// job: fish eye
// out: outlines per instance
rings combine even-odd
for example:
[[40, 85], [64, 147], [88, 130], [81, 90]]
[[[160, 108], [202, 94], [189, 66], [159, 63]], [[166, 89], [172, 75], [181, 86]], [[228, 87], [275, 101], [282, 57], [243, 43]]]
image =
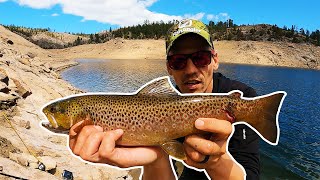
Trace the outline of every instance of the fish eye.
[[56, 112], [56, 108], [55, 107], [51, 107], [50, 110], [51, 113], [55, 113]]
[[50, 109], [51, 114], [52, 113], [55, 113], [59, 111], [59, 106], [52, 106]]

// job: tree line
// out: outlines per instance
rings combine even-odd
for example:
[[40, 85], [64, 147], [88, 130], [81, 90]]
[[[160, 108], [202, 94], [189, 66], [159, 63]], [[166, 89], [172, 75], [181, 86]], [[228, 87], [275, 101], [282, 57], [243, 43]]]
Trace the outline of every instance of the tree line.
[[[302, 28], [298, 29], [294, 24], [290, 29], [285, 26], [281, 28], [276, 25], [258, 24], [260, 25], [238, 25], [234, 23], [232, 19], [228, 19], [226, 22], [221, 21], [217, 22], [210, 21], [207, 25], [212, 36], [214, 40], [234, 40], [239, 41], [243, 40], [262, 41], [283, 41], [297, 43], [310, 43], [315, 45], [320, 46], [320, 34], [319, 30], [311, 32]], [[151, 23], [146, 20], [144, 24], [120, 28], [112, 31], [112, 37], [119, 37], [127, 39], [148, 39], [152, 38], [155, 39], [164, 38], [166, 34], [169, 29], [175, 22], [175, 20], [164, 23], [163, 21], [157, 22], [153, 22]]]
[[[54, 38], [58, 38], [51, 30], [50, 28], [28, 28], [20, 26], [10, 25], [4, 27], [20, 35], [43, 48], [49, 49], [56, 48], [63, 48], [75, 46], [83, 44], [103, 43], [107, 41], [118, 37], [126, 39], [164, 39], [167, 32], [172, 25], [178, 21], [174, 20], [166, 22], [161, 21], [157, 22], [149, 22], [147, 19], [143, 24], [133, 25], [135, 26], [122, 27], [112, 30], [111, 28], [102, 32], [93, 34], [77, 33], [68, 33], [78, 36], [75, 41], [64, 44], [53, 42], [45, 39], [35, 40], [31, 37], [40, 32], [46, 32], [46, 34]], [[281, 41], [297, 43], [306, 43], [313, 44], [320, 47], [320, 34], [319, 30], [311, 32], [302, 28], [298, 29], [297, 26], [293, 25], [289, 28], [285, 26], [281, 28], [276, 25], [261, 24], [255, 25], [236, 25], [232, 19], [228, 19], [227, 21], [221, 21], [217, 22], [211, 21], [207, 24], [209, 30], [214, 40], [234, 40], [239, 41], [243, 40], [262, 41]]]

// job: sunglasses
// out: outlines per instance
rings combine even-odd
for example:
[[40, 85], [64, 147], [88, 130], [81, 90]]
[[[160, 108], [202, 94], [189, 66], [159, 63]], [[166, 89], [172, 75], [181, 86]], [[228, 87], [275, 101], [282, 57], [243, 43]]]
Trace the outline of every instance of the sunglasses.
[[187, 64], [187, 60], [190, 58], [195, 66], [198, 67], [204, 67], [210, 64], [211, 62], [211, 58], [214, 53], [214, 51], [202, 50], [204, 51], [200, 51], [190, 54], [178, 54], [167, 56], [167, 61], [170, 68], [174, 70], [181, 70], [185, 68]]

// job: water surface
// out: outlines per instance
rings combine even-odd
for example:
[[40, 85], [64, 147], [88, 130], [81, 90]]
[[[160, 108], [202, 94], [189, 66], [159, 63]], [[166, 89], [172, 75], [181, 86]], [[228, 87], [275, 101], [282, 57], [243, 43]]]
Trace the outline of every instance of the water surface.
[[[262, 179], [320, 179], [320, 90], [320, 71], [301, 69], [270, 67], [241, 65], [221, 64], [219, 68], [219, 72], [232, 79], [236, 79], [253, 87], [259, 95], [270, 93], [276, 91], [286, 91], [288, 95], [285, 100], [279, 116], [279, 122], [281, 134], [278, 146], [273, 146], [261, 141], [261, 149]], [[76, 87], [89, 92], [134, 92], [147, 82], [155, 78], [167, 75], [165, 62], [160, 60], [79, 60], [80, 65], [67, 69], [62, 73], [62, 77]]]

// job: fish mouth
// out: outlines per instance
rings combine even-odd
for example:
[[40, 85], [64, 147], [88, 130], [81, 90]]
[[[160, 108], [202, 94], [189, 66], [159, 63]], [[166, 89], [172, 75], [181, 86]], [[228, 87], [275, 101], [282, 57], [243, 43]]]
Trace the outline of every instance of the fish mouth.
[[68, 134], [69, 132], [70, 131], [63, 128], [59, 128], [61, 127], [54, 128], [50, 122], [44, 121], [41, 125], [45, 128], [52, 132], [62, 134]]
[[[45, 112], [45, 114], [48, 120], [49, 120], [48, 124], [50, 121], [50, 128], [58, 128], [58, 124], [55, 118], [51, 113]], [[46, 122], [46, 126], [43, 127], [49, 127], [49, 126]]]

